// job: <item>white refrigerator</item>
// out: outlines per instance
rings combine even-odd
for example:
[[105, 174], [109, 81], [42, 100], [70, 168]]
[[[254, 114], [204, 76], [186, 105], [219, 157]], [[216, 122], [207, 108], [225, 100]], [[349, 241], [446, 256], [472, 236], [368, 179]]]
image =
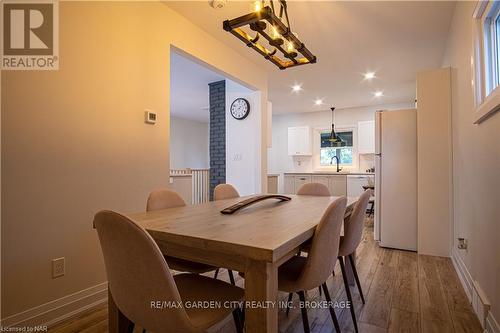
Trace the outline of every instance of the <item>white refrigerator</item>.
[[374, 235], [380, 246], [384, 247], [416, 251], [417, 247], [417, 121], [416, 108], [406, 110], [382, 111], [376, 111], [375, 130], [375, 208]]

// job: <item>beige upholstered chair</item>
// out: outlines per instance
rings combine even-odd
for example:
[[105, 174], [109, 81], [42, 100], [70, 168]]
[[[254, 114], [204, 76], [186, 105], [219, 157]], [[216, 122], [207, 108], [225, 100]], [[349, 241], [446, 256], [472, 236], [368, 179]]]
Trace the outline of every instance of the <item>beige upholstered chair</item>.
[[[240, 196], [237, 190], [235, 189], [233, 185], [229, 184], [218, 184], [214, 189], [214, 200], [216, 201], [220, 200], [236, 198], [240, 197]], [[230, 280], [233, 285], [235, 284], [234, 276], [232, 270], [228, 269], [228, 273]], [[217, 268], [214, 275], [214, 278], [217, 278], [220, 269], [218, 268]]]
[[234, 187], [233, 185], [229, 184], [220, 184], [215, 187], [214, 192], [214, 200], [221, 200], [235, 198], [241, 197], [240, 196], [238, 192]]
[[[285, 292], [298, 294], [301, 302], [305, 302], [305, 291], [322, 286], [326, 299], [330, 304], [331, 301], [326, 282], [334, 268], [340, 243], [340, 233], [346, 207], [347, 200], [344, 196], [334, 201], [326, 210], [314, 233], [308, 257], [294, 256], [278, 268], [278, 289]], [[309, 333], [309, 327], [306, 307], [301, 307], [304, 331]], [[329, 308], [336, 331], [340, 331], [339, 325], [333, 307]]]
[[[363, 304], [365, 303], [364, 297], [354, 261], [353, 254], [361, 242], [366, 211], [367, 206], [371, 195], [371, 190], [366, 190], [358, 199], [348, 220], [344, 225], [344, 236], [341, 237], [338, 258], [340, 265], [346, 292], [349, 301], [352, 305], [352, 297], [346, 275], [345, 263], [346, 257], [348, 258], [354, 274], [355, 279]], [[358, 330], [354, 306], [350, 306], [350, 311], [356, 333]]]
[[322, 196], [329, 196], [331, 195], [329, 190], [328, 187], [323, 184], [319, 183], [306, 183], [299, 188], [297, 192], [297, 195], [301, 195]]
[[227, 301], [242, 301], [244, 293], [243, 289], [218, 280], [203, 276], [185, 273], [172, 276], [168, 266], [158, 246], [146, 231], [128, 218], [112, 211], [101, 211], [94, 217], [94, 225], [97, 230], [103, 253], [110, 291], [116, 306], [131, 323], [131, 328], [136, 324], [149, 331], [158, 332], [204, 332], [209, 328], [226, 317], [232, 312], [236, 323], [238, 332], [242, 332], [242, 324], [239, 309], [225, 307], [205, 309], [191, 309], [187, 307], [157, 309], [151, 306], [152, 301], [172, 302], [187, 301], [219, 301], [223, 304]]
[[[186, 206], [185, 201], [174, 191], [164, 189], [162, 190], [158, 190], [151, 192], [147, 200], [146, 210], [149, 211], [161, 210], [170, 208]], [[216, 267], [204, 264], [173, 257], [169, 256], [165, 256], [166, 259], [170, 268], [182, 272], [188, 272], [200, 274], [215, 270]]]

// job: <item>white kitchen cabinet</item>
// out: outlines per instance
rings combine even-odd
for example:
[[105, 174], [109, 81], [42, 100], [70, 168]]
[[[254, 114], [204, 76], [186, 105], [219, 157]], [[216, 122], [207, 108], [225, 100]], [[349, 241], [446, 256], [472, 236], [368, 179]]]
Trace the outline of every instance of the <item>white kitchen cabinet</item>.
[[308, 156], [312, 155], [311, 138], [311, 132], [309, 126], [304, 126], [300, 127], [288, 127], [288, 156]]
[[347, 194], [346, 175], [330, 175], [329, 178], [329, 189], [332, 196], [344, 196]]
[[294, 187], [294, 194], [296, 194], [296, 193], [301, 186], [307, 183], [311, 183], [311, 176], [309, 175], [298, 175], [293, 178], [295, 178]]
[[328, 188], [329, 188], [329, 184], [330, 180], [329, 181], [329, 176], [323, 175], [313, 175], [312, 178], [312, 182], [315, 183], [320, 183], [324, 185]]
[[295, 194], [295, 177], [292, 175], [285, 175], [284, 178], [284, 193], [287, 194]]
[[347, 178], [347, 196], [350, 197], [357, 197], [361, 195], [364, 191], [363, 186], [365, 186], [369, 185], [369, 180], [367, 179], [372, 178], [373, 181], [373, 176], [361, 175], [348, 175]]
[[358, 123], [358, 154], [371, 154], [375, 153], [375, 121], [362, 121]]

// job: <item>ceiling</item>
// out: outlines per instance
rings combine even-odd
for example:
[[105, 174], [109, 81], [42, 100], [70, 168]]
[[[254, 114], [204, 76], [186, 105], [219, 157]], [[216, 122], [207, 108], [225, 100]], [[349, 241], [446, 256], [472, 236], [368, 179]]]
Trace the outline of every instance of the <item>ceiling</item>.
[[209, 101], [209, 93], [208, 84], [225, 79], [223, 76], [177, 53], [171, 52], [170, 58], [171, 64], [170, 81], [171, 83], [170, 88], [171, 96], [170, 103], [171, 115], [182, 118], [203, 122], [209, 122], [209, 113], [208, 109]]
[[[248, 13], [251, 9], [251, 2], [228, 0], [225, 8], [215, 10], [205, 1], [168, 1], [167, 5], [236, 51], [267, 70], [269, 77], [269, 99], [273, 104], [273, 113], [319, 111], [334, 106], [340, 108], [410, 102], [415, 99], [415, 78], [418, 70], [440, 67], [455, 3], [443, 1], [394, 1], [388, 2], [342, 1], [336, 2], [288, 1], [288, 9], [292, 29], [318, 58], [317, 64], [301, 66], [282, 71], [222, 29], [222, 22]], [[363, 79], [363, 72], [374, 71], [377, 77], [370, 81]], [[290, 87], [301, 83], [303, 90], [293, 94]], [[323, 99], [325, 105], [317, 106], [313, 103], [317, 99]], [[374, 97], [374, 91], [383, 91], [383, 97]]]

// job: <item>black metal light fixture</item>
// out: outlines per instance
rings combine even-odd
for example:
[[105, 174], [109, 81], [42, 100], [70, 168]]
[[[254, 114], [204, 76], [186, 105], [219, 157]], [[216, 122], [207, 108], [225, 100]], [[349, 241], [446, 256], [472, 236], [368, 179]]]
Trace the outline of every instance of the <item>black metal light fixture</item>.
[[332, 147], [337, 147], [344, 146], [345, 144], [341, 137], [336, 134], [334, 126], [334, 113], [335, 107], [331, 107], [332, 114], [331, 131], [330, 136], [328, 140], [331, 144]]
[[[279, 0], [279, 15], [276, 14], [275, 8], [273, 0], [259, 0], [255, 2], [255, 12], [230, 20], [223, 21], [223, 28], [235, 36], [263, 56], [281, 69], [284, 69], [305, 64], [314, 63], [318, 60], [297, 37], [291, 30], [287, 9], [287, 4], [285, 0]], [[247, 26], [256, 33], [255, 37], [244, 31], [243, 27]], [[261, 36], [267, 41], [271, 49], [258, 42]], [[277, 55], [278, 51], [282, 53], [283, 57]], [[267, 2], [270, 6], [265, 6]], [[298, 57], [300, 53], [303, 57]]]

